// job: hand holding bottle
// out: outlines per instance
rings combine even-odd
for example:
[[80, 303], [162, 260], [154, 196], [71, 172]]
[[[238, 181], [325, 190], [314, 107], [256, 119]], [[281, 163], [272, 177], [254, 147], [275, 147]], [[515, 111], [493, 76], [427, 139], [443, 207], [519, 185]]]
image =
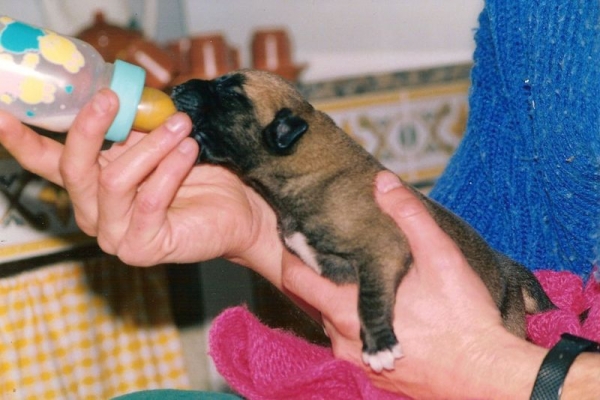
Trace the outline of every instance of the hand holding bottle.
[[275, 215], [262, 198], [240, 181], [235, 175], [220, 167], [195, 164], [198, 152], [197, 143], [190, 137], [191, 123], [188, 116], [177, 112], [164, 124], [147, 135], [133, 131], [123, 143], [114, 143], [108, 150], [102, 150], [104, 135], [116, 113], [118, 100], [112, 91], [104, 89], [94, 96], [91, 102], [83, 106], [68, 134], [65, 145], [38, 134], [8, 114], [0, 111], [0, 145], [4, 146], [24, 168], [66, 188], [72, 201], [78, 226], [88, 235], [96, 236], [101, 247], [108, 253], [117, 255], [125, 262], [133, 265], [146, 266], [170, 262], [196, 262], [222, 256], [253, 268], [277, 286], [281, 288], [281, 275], [280, 268], [283, 248], [277, 233]]

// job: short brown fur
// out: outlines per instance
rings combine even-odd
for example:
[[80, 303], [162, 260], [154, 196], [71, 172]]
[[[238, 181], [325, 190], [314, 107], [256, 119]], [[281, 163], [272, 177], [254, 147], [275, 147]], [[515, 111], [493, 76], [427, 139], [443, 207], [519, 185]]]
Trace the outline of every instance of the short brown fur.
[[[320, 273], [337, 283], [357, 282], [360, 290], [359, 309], [364, 354], [369, 355], [392, 350], [397, 343], [392, 327], [393, 307], [397, 286], [412, 262], [410, 249], [404, 236], [390, 217], [380, 211], [373, 197], [375, 175], [385, 168], [336, 125], [330, 117], [312, 107], [290, 83], [272, 74], [258, 71], [243, 70], [213, 81], [190, 82], [174, 89], [174, 97], [179, 109], [189, 113], [194, 123], [195, 135], [202, 149], [201, 161], [225, 165], [235, 171], [265, 198], [278, 214], [282, 239], [289, 244], [295, 233], [300, 232], [317, 255]], [[516, 335], [525, 337], [525, 312], [534, 313], [554, 307], [531, 272], [511, 259], [491, 249], [481, 237], [468, 224], [446, 209], [413, 189], [440, 226], [458, 245], [473, 268], [484, 282], [501, 312], [505, 326]], [[284, 139], [280, 148], [277, 139]], [[285, 142], [293, 137], [293, 144]]]

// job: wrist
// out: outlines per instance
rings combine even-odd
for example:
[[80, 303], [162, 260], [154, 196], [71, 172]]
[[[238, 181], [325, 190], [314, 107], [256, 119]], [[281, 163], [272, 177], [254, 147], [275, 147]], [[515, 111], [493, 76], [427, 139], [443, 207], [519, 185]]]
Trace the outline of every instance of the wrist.
[[570, 398], [577, 399], [591, 398], [591, 395], [600, 393], [600, 385], [597, 378], [600, 372], [600, 344], [586, 339], [568, 334], [563, 334], [560, 341], [549, 351], [542, 364], [537, 375], [535, 384], [530, 399], [566, 399]]
[[281, 290], [282, 286], [281, 279], [281, 270], [284, 248], [278, 233], [276, 216], [270, 207], [255, 193], [249, 189], [249, 193], [247, 199], [251, 210], [252, 220], [251, 226], [248, 233], [241, 239], [242, 243], [233, 253], [225, 256], [231, 261], [250, 268], [251, 269], [262, 276], [276, 287]]
[[474, 360], [470, 368], [473, 386], [471, 394], [477, 398], [497, 398], [528, 399], [533, 387], [539, 367], [547, 353], [547, 350], [515, 336], [503, 330], [497, 337], [486, 342], [491, 343], [487, 349], [482, 349], [473, 356]]

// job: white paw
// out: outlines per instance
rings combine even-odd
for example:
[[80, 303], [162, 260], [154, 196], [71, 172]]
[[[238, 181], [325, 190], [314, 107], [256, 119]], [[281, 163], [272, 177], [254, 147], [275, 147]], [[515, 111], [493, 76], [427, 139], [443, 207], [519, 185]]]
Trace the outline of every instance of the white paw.
[[387, 349], [374, 354], [370, 354], [363, 352], [362, 357], [365, 364], [370, 366], [372, 370], [378, 373], [382, 372], [383, 369], [390, 370], [394, 370], [394, 364], [396, 359], [400, 359], [403, 355], [400, 345], [396, 344], [391, 350]]

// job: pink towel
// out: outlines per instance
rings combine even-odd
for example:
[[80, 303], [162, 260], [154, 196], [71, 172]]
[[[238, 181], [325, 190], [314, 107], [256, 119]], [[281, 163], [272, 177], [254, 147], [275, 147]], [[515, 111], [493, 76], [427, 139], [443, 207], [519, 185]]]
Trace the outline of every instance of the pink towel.
[[[236, 307], [224, 311], [214, 322], [210, 332], [210, 353], [218, 370], [232, 388], [241, 395], [251, 400], [260, 399], [375, 399], [382, 400], [407, 398], [394, 395], [374, 387], [360, 368], [348, 362], [335, 359], [330, 349], [311, 344], [287, 332], [266, 327], [244, 307]], [[600, 285], [593, 278], [584, 286], [581, 278], [566, 272], [541, 271], [537, 275], [542, 284], [559, 309], [539, 315], [528, 317], [528, 333], [532, 341], [546, 347], [552, 346], [564, 331], [600, 341]], [[588, 318], [581, 324], [579, 314], [588, 309]]]
[[215, 319], [210, 331], [209, 342], [210, 353], [219, 372], [233, 389], [242, 396], [252, 400], [265, 399], [316, 399], [330, 400], [373, 399], [389, 400], [402, 398], [374, 387], [360, 368], [346, 361], [335, 359], [330, 349], [312, 344], [285, 331], [270, 328], [262, 324], [245, 307], [234, 307], [225, 311]]
[[[569, 272], [543, 271], [538, 271], [536, 275], [554, 304], [560, 309], [528, 317], [528, 337], [535, 343], [545, 347], [551, 347], [560, 339], [560, 335], [566, 332], [600, 342], [600, 283], [591, 277], [585, 285], [580, 277]], [[584, 311], [587, 315], [582, 324], [580, 317]]]

